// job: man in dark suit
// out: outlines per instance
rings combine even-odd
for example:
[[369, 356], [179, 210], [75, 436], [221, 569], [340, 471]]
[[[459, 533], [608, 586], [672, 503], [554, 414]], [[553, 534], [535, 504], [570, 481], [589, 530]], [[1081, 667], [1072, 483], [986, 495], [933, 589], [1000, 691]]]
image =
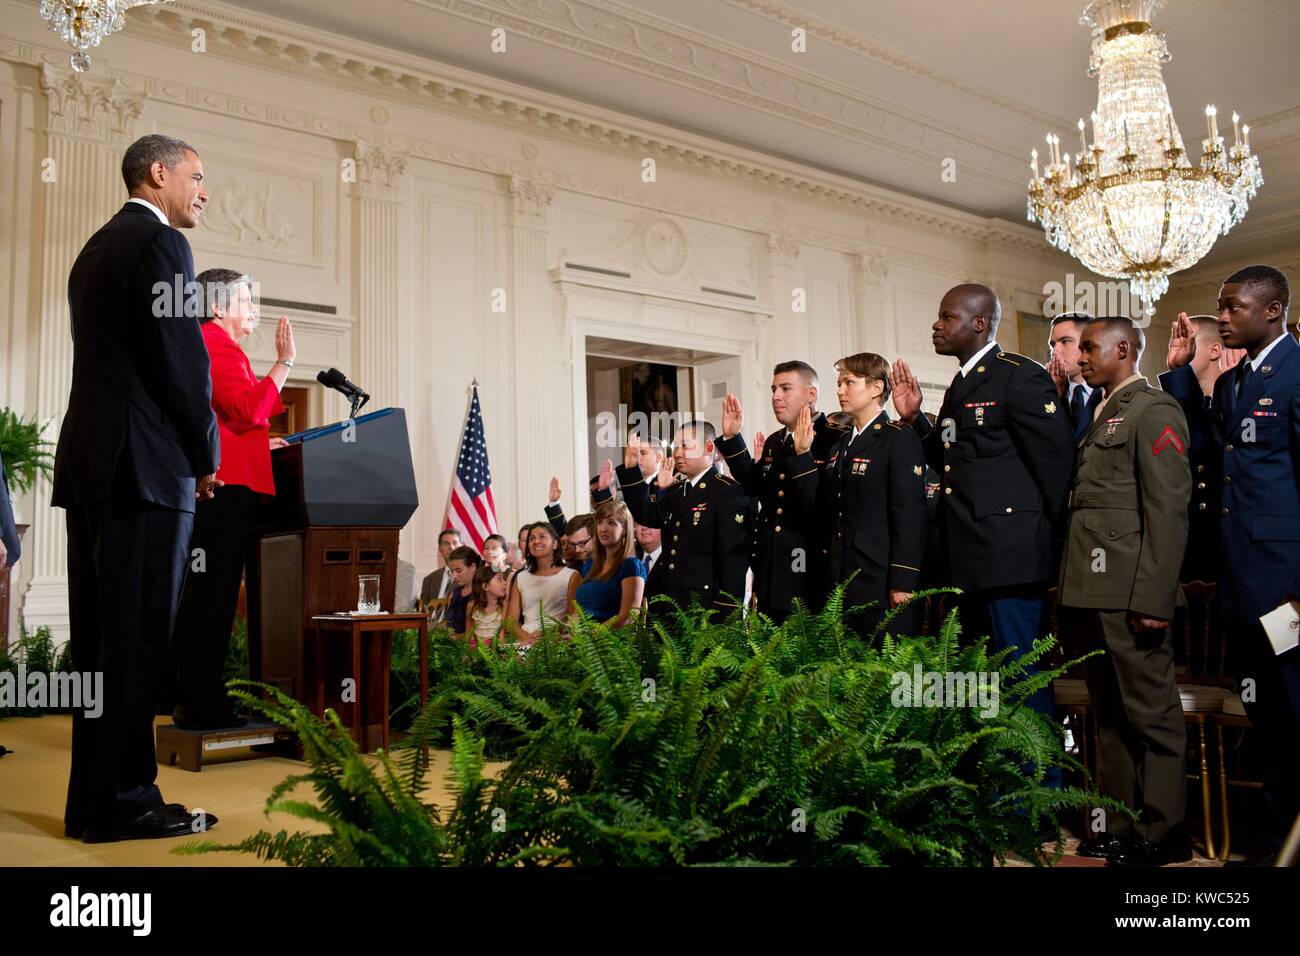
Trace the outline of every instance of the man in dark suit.
[[421, 605], [427, 608], [433, 601], [450, 595], [452, 588], [451, 574], [446, 565], [449, 554], [462, 545], [459, 532], [454, 529], [444, 529], [438, 536], [439, 567], [424, 578], [422, 582], [420, 597]]
[[1069, 419], [1075, 443], [1082, 441], [1092, 422], [1093, 414], [1101, 399], [1100, 393], [1086, 382], [1080, 370], [1080, 344], [1084, 327], [1093, 317], [1085, 312], [1067, 312], [1052, 318], [1050, 333], [1050, 354], [1047, 370], [1052, 377]]
[[0, 457], [0, 568], [12, 567], [19, 559], [21, 552], [10, 494], [4, 469], [3, 459]]
[[[1217, 317], [1212, 315], [1186, 316], [1180, 312], [1179, 319], [1171, 328], [1171, 339], [1176, 337], [1181, 319], [1187, 318], [1191, 325], [1195, 349], [1189, 364], [1195, 374], [1201, 395], [1201, 402], [1187, 401], [1181, 403], [1191, 431], [1188, 458], [1193, 474], [1192, 498], [1189, 504], [1189, 529], [1187, 547], [1181, 563], [1180, 581], [1217, 582], [1219, 573], [1220, 552], [1219, 529], [1220, 518], [1221, 450], [1211, 441], [1212, 423], [1211, 397], [1218, 376], [1236, 365], [1244, 354], [1243, 350], [1225, 348], [1220, 337]], [[1179, 356], [1175, 354], [1166, 358], [1171, 370], [1161, 373], [1159, 379], [1162, 388], [1169, 392], [1168, 378], [1178, 373], [1172, 364]]]
[[[918, 381], [903, 360], [896, 361], [892, 380], [896, 411], [921, 437], [928, 461], [940, 474], [944, 487], [937, 514], [947, 545], [952, 583], [963, 590], [962, 620], [966, 634], [991, 634], [994, 649], [1011, 648], [1013, 659], [1028, 650], [1041, 631], [1048, 587], [1054, 579], [1067, 492], [1073, 475], [1074, 447], [1070, 426], [1053, 381], [1043, 366], [1023, 356], [1002, 351], [994, 339], [1001, 312], [996, 295], [984, 285], [964, 284], [951, 289], [943, 298], [931, 332], [936, 354], [955, 356], [962, 365], [944, 397], [936, 426], [920, 413], [922, 398]], [[1054, 720], [1054, 704], [1049, 688], [1030, 697], [1030, 706]]]
[[[1225, 280], [1218, 295], [1218, 326], [1224, 347], [1244, 349], [1246, 354], [1232, 371], [1220, 374], [1215, 382], [1208, 419], [1199, 415], [1192, 428], [1200, 427], [1221, 477], [1220, 534], [1222, 555], [1218, 591], [1225, 636], [1234, 649], [1241, 677], [1253, 682], [1243, 686], [1242, 699], [1265, 756], [1265, 793], [1270, 806], [1274, 855], [1300, 810], [1300, 651], [1291, 632], [1289, 649], [1276, 653], [1259, 618], [1289, 602], [1300, 602], [1300, 346], [1286, 328], [1290, 286], [1283, 272], [1264, 264], [1240, 269]], [[1181, 315], [1171, 338], [1165, 387], [1186, 411], [1204, 406], [1204, 395], [1191, 361], [1198, 346], [1191, 322]]]
[[[754, 533], [754, 550], [750, 561], [754, 574], [753, 588], [759, 610], [779, 623], [789, 614], [796, 598], [815, 611], [822, 605], [828, 589], [825, 518], [804, 501], [815, 501], [820, 471], [829, 458], [829, 450], [849, 432], [828, 422], [826, 415], [816, 410], [819, 385], [815, 370], [803, 361], [787, 361], [775, 366], [771, 388], [773, 413], [782, 427], [765, 440], [758, 462], [749, 454], [741, 430], [744, 412], [738, 399], [729, 393], [723, 402], [722, 435], [717, 445], [731, 473], [747, 494], [761, 503]], [[810, 448], [796, 448], [796, 423], [806, 407], [814, 430]]]
[[191, 249], [179, 229], [194, 227], [206, 202], [201, 161], [193, 149], [179, 140], [154, 133], [133, 143], [124, 154], [121, 171], [131, 199], [86, 244], [72, 267], [68, 288], [74, 349], [71, 394], [57, 445], [52, 503], [67, 510], [71, 643], [74, 670], [104, 673], [106, 703], [98, 720], [74, 712], [71, 768], [64, 833], [87, 842], [182, 835], [213, 826], [214, 815], [193, 816], [178, 804], [166, 804], [156, 784], [153, 718], [170, 681], [172, 631], [197, 499], [212, 497], [219, 454], [217, 423], [210, 404], [209, 360], [200, 334]]
[[[737, 482], [714, 469], [715, 428], [705, 420], [683, 424], [676, 433], [673, 459], [666, 460], [654, 480], [647, 482], [639, 467], [638, 438], [631, 437], [617, 478], [626, 504], [637, 523], [661, 529], [663, 551], [646, 590], [647, 599], [665, 595], [685, 609], [695, 599], [701, 606], [725, 612], [736, 609], [744, 599], [752, 520], [750, 502]], [[674, 471], [683, 478], [674, 481]]]

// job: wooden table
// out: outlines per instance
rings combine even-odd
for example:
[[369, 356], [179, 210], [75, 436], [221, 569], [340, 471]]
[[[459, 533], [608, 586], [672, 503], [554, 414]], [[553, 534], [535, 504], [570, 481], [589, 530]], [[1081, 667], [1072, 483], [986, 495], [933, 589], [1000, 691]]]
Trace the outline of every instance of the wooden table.
[[331, 631], [347, 633], [350, 637], [351, 675], [355, 682], [353, 708], [353, 734], [360, 750], [365, 750], [365, 728], [361, 645], [363, 634], [376, 634], [380, 642], [381, 675], [376, 675], [382, 686], [382, 747], [386, 753], [389, 748], [389, 675], [391, 663], [392, 633], [397, 630], [416, 628], [419, 632], [420, 707], [427, 705], [429, 637], [427, 616], [422, 613], [367, 614], [344, 614], [314, 615], [316, 663], [316, 715], [323, 718], [325, 707], [325, 689], [324, 644], [325, 634]]

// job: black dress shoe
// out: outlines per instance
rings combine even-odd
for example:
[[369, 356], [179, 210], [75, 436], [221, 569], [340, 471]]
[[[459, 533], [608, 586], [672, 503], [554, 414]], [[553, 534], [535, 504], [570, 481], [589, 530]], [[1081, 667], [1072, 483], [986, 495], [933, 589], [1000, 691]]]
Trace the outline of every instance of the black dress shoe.
[[1136, 838], [1125, 848], [1108, 857], [1108, 865], [1124, 867], [1156, 867], [1190, 861], [1193, 855], [1190, 845], [1183, 841], [1174, 841], [1168, 840], [1158, 844], [1142, 838]]
[[202, 818], [203, 830], [195, 830], [196, 818], [180, 804], [166, 804], [150, 810], [131, 821], [119, 830], [102, 832], [84, 831], [81, 838], [87, 843], [115, 842], [120, 840], [169, 838], [196, 834], [210, 830], [217, 824], [219, 818], [206, 812]]
[[1081, 841], [1076, 849], [1076, 855], [1090, 858], [1103, 859], [1109, 859], [1119, 852], [1128, 848], [1132, 843], [1131, 837], [1124, 835], [1115, 835], [1103, 833], [1096, 837]]

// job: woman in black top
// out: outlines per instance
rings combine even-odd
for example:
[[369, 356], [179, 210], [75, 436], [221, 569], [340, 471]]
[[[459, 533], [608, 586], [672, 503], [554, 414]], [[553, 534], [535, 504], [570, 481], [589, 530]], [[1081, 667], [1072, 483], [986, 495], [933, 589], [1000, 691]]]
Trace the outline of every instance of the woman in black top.
[[[857, 572], [845, 593], [845, 606], [868, 604], [867, 610], [847, 620], [862, 637], [869, 637], [889, 609], [909, 601], [918, 584], [927, 531], [924, 478], [925, 462], [921, 441], [912, 428], [891, 420], [883, 409], [890, 390], [890, 368], [885, 359], [873, 353], [857, 353], [836, 362], [839, 406], [853, 418], [848, 434], [830, 450], [819, 484], [821, 504], [830, 521], [829, 557], [832, 582], [838, 584]], [[893, 633], [914, 634], [920, 630], [921, 609], [918, 602], [896, 618], [890, 629]]]

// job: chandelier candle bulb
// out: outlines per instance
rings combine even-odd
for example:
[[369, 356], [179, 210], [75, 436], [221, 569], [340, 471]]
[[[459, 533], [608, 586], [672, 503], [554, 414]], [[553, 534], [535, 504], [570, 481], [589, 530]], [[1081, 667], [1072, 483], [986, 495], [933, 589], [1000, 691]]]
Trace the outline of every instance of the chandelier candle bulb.
[[1079, 154], [1079, 159], [1083, 160], [1088, 150], [1085, 132], [1085, 122], [1081, 117], [1077, 123], [1079, 131], [1081, 146], [1081, 150]]
[[1249, 138], [1250, 126], [1247, 124], [1242, 126], [1243, 138], [1243, 145], [1246, 152], [1249, 152], [1250, 147]]
[[1033, 171], [1035, 181], [1039, 179], [1038, 160], [1038, 154], [1036, 148], [1031, 150], [1031, 167]]
[[1238, 113], [1234, 111], [1232, 115], [1232, 119], [1234, 128], [1234, 146], [1240, 146], [1240, 142], [1239, 117]]
[[1217, 124], [1216, 120], [1217, 110], [1213, 105], [1207, 105], [1206, 110], [1207, 124], [1209, 131], [1209, 138], [1212, 145], [1217, 138]]

